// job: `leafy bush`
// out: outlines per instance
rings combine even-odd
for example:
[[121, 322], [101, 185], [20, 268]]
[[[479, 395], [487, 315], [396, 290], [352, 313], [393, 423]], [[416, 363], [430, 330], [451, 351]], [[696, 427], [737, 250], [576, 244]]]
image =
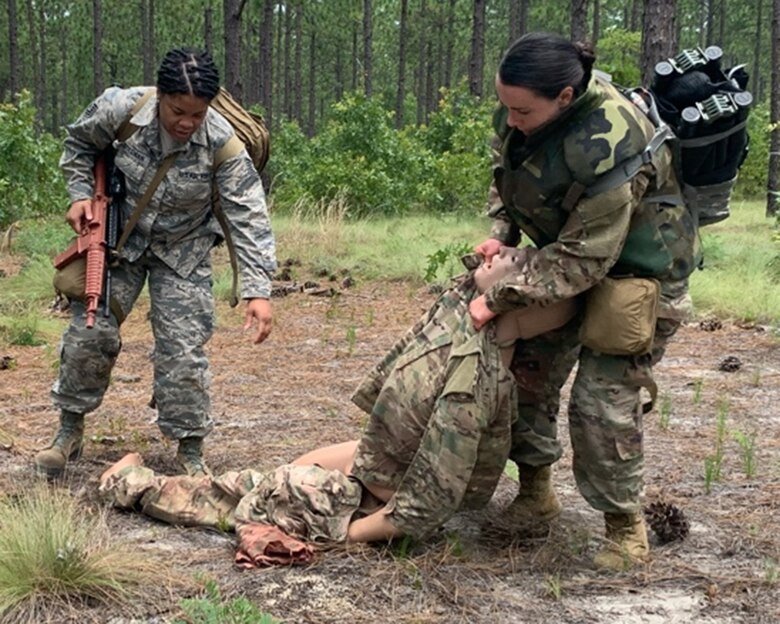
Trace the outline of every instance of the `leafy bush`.
[[640, 56], [641, 32], [632, 32], [621, 29], [613, 29], [606, 32], [598, 40], [597, 60], [598, 68], [612, 75], [613, 82], [626, 87], [633, 87], [641, 84], [641, 75], [637, 60]]
[[62, 212], [67, 202], [65, 187], [57, 165], [62, 148], [59, 141], [47, 133], [37, 133], [35, 129], [35, 112], [29, 92], [23, 91], [19, 97], [18, 103], [0, 103], [0, 229], [20, 219]]
[[748, 118], [748, 131], [750, 138], [748, 155], [739, 172], [739, 177], [735, 190], [740, 197], [756, 197], [765, 196], [767, 188], [767, 183], [771, 128], [769, 110], [767, 104], [759, 104], [752, 109]]

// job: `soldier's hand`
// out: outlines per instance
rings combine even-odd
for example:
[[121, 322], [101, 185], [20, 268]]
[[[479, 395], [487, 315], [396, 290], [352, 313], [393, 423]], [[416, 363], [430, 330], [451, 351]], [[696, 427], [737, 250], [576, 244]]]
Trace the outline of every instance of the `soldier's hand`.
[[72, 203], [66, 215], [66, 220], [77, 234], [81, 234], [89, 221], [93, 218], [90, 199], [82, 199]]
[[253, 339], [253, 344], [258, 344], [264, 341], [270, 333], [272, 328], [272, 303], [267, 299], [255, 298], [247, 300], [245, 316], [244, 330], [251, 329], [254, 323], [257, 322], [257, 331]]
[[483, 256], [485, 261], [488, 262], [497, 254], [504, 243], [496, 239], [490, 238], [484, 241], [475, 247], [475, 252]]
[[488, 322], [497, 316], [497, 314], [488, 308], [486, 302], [484, 295], [480, 295], [480, 296], [472, 300], [469, 306], [469, 312], [475, 329], [479, 330]]

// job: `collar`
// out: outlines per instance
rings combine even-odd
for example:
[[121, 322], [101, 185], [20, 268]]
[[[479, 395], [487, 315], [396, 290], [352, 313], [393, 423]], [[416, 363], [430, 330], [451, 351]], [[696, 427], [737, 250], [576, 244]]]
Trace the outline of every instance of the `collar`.
[[[130, 123], [141, 128], [149, 127], [157, 125], [157, 135], [162, 130], [159, 126], [159, 99], [157, 96], [156, 88], [152, 87], [155, 91], [152, 97], [143, 105], [139, 111], [130, 118]], [[208, 146], [208, 134], [206, 128], [208, 120], [208, 111], [206, 118], [186, 143], [182, 144], [176, 149], [184, 149], [188, 147], [190, 143], [202, 146]]]

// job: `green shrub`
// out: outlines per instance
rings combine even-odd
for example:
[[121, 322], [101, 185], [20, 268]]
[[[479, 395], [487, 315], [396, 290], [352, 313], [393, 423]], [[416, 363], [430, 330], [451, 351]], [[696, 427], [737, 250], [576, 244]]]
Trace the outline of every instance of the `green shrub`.
[[759, 104], [752, 109], [748, 118], [748, 131], [750, 138], [748, 155], [739, 172], [738, 182], [735, 189], [738, 196], [748, 198], [762, 197], [766, 196], [770, 142], [770, 125], [769, 110], [767, 104]]
[[610, 74], [614, 83], [627, 87], [633, 87], [641, 84], [641, 75], [637, 60], [640, 56], [641, 32], [632, 32], [617, 28], [605, 32], [598, 40], [598, 68]]
[[20, 219], [63, 212], [67, 202], [64, 183], [57, 165], [62, 146], [57, 139], [46, 133], [38, 133], [35, 128], [35, 112], [29, 92], [23, 91], [19, 96], [18, 103], [0, 103], [0, 229]]

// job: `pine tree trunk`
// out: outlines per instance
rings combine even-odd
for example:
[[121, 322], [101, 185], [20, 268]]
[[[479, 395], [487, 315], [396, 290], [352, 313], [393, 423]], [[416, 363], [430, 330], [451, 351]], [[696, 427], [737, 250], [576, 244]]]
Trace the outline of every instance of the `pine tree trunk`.
[[629, 30], [633, 32], [639, 31], [642, 27], [642, 22], [644, 2], [643, 0], [633, 0], [631, 4], [631, 13], [630, 17]]
[[427, 13], [427, 6], [425, 0], [421, 0], [419, 17], [417, 26], [418, 38], [418, 54], [417, 65], [415, 71], [416, 107], [416, 117], [417, 125], [423, 125], [425, 117], [425, 103], [424, 99], [425, 89], [425, 49], [426, 35]]
[[293, 117], [297, 122], [299, 127], [303, 128], [302, 102], [303, 95], [302, 90], [302, 43], [303, 39], [302, 26], [304, 18], [303, 13], [303, 4], [300, 0], [296, 3], [294, 14], [295, 24], [294, 28], [295, 32], [294, 63], [293, 98]]
[[643, 84], [650, 84], [653, 77], [655, 64], [661, 60], [674, 56], [677, 46], [677, 30], [675, 25], [676, 7], [676, 0], [646, 0], [642, 34], [642, 52], [640, 62], [641, 75]]
[[762, 101], [762, 90], [759, 72], [762, 48], [762, 40], [761, 36], [763, 25], [763, 18], [762, 11], [765, 0], [756, 0], [756, 28], [755, 32], [757, 33], [754, 49], [752, 75], [753, 84], [752, 89], [757, 101]]
[[207, 4], [204, 9], [204, 40], [205, 48], [208, 53], [213, 55], [214, 44], [213, 35], [213, 8], [211, 4]]
[[445, 87], [450, 87], [452, 80], [453, 54], [453, 50], [455, 34], [455, 6], [456, 0], [450, 0], [448, 8], [447, 21], [445, 62], [443, 83]]
[[103, 30], [101, 0], [93, 0], [93, 90], [95, 97], [104, 90], [103, 65], [103, 54], [102, 50]]
[[769, 160], [766, 217], [777, 217], [778, 192], [780, 188], [780, 131], [776, 128], [780, 120], [780, 0], [772, 0], [772, 9], [771, 52], [771, 86], [770, 109], [770, 122], [773, 128], [770, 133], [770, 155]]
[[[152, 26], [149, 17], [148, 4], [147, 0], [139, 0], [139, 7], [141, 31], [141, 55], [143, 66], [143, 85], [151, 85], [155, 84], [154, 77], [154, 63], [152, 51], [150, 43], [150, 33]], [[207, 13], [211, 11], [210, 7], [206, 9]]]
[[588, 38], [587, 33], [588, 0], [570, 0], [570, 15], [571, 37], [572, 41], [579, 42], [585, 41]]
[[223, 0], [224, 30], [225, 65], [225, 85], [228, 90], [238, 102], [242, 102], [243, 98], [241, 76], [241, 15], [245, 2], [244, 0]]
[[485, 29], [486, 0], [474, 0], [474, 5], [472, 25], [471, 47], [469, 61], [469, 91], [473, 96], [481, 97], [483, 92]]
[[284, 116], [285, 112], [284, 105], [284, 100], [285, 78], [283, 60], [284, 59], [282, 46], [283, 42], [284, 14], [280, 14], [277, 20], [276, 41], [276, 54], [275, 87], [276, 97], [274, 101], [276, 102], [276, 117], [280, 119]]
[[272, 128], [273, 114], [273, 25], [275, 0], [264, 0], [263, 15], [260, 33], [260, 61], [261, 75], [259, 84], [262, 105], [268, 127]]
[[314, 136], [316, 125], [316, 83], [317, 73], [315, 70], [316, 56], [316, 31], [315, 24], [310, 21], [309, 52], [309, 67], [308, 76], [309, 80], [308, 97], [308, 110], [307, 133], [309, 137]]
[[43, 94], [41, 90], [40, 79], [40, 73], [38, 41], [36, 23], [34, 11], [33, 0], [27, 0], [26, 9], [26, 13], [28, 28], [31, 63], [33, 77], [31, 86], [33, 94], [33, 103], [36, 109], [36, 120], [40, 123], [42, 108], [42, 104], [41, 99]]
[[60, 103], [59, 118], [56, 126], [58, 127], [68, 119], [69, 102], [68, 53], [67, 37], [68, 33], [66, 20], [61, 20], [59, 33], [61, 58], [60, 93]]
[[592, 32], [591, 41], [594, 46], [596, 46], [598, 42], [600, 35], [600, 10], [601, 4], [600, 0], [593, 0]]
[[509, 0], [508, 15], [509, 39], [508, 44], [513, 43], [521, 34], [521, 0]]
[[372, 11], [372, 4], [371, 0], [364, 0], [363, 23], [363, 64], [364, 92], [367, 97], [371, 97], [372, 93], [372, 50], [373, 46]]
[[[48, 62], [46, 46], [46, 21], [44, 12], [43, 3], [39, 2], [37, 7], [38, 9], [38, 20], [37, 20], [39, 31], [38, 35], [40, 63], [39, 83], [40, 93], [40, 100], [39, 119], [43, 121], [45, 117], [46, 110], [48, 105], [46, 96], [48, 91], [47, 70]], [[49, 129], [55, 131], [53, 122]]]
[[284, 20], [285, 24], [284, 31], [284, 76], [283, 105], [285, 117], [289, 120], [292, 119], [292, 76], [291, 57], [292, 35], [293, 27], [291, 13], [288, 3]]
[[395, 126], [400, 129], [403, 125], [404, 119], [405, 85], [406, 59], [406, 46], [408, 23], [408, 0], [401, 0], [399, 30], [399, 48], [398, 71], [398, 76], [396, 97]]
[[356, 92], [358, 85], [358, 63], [359, 59], [358, 52], [358, 25], [356, 20], [352, 20], [352, 43], [351, 90]]
[[9, 46], [10, 73], [9, 78], [10, 93], [12, 98], [15, 98], [20, 89], [22, 68], [20, 63], [18, 43], [18, 20], [16, 0], [8, 0], [7, 6], [8, 10]]

